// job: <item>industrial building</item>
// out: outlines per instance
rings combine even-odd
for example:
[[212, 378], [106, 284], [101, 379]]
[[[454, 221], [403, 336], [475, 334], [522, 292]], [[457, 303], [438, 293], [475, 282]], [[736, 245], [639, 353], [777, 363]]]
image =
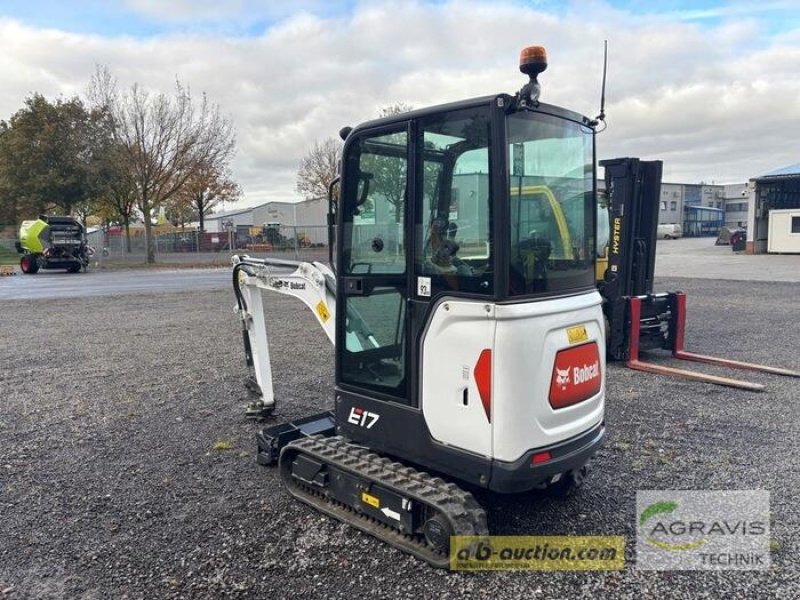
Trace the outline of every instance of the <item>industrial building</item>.
[[745, 228], [747, 224], [749, 197], [748, 187], [746, 183], [724, 185], [724, 196], [725, 226], [731, 229], [741, 228]]
[[663, 182], [661, 188], [659, 218], [659, 224], [669, 224], [674, 223], [681, 224], [684, 236], [710, 236], [717, 235], [725, 222], [725, 186], [712, 184], [687, 184]]
[[749, 206], [747, 252], [752, 253], [800, 253], [800, 163], [774, 170], [750, 180], [748, 186]]
[[253, 207], [246, 207], [212, 214], [205, 217], [205, 229], [210, 232], [219, 232], [226, 231], [230, 228], [261, 226], [274, 223], [282, 227], [316, 225], [322, 226], [326, 224], [328, 209], [327, 198], [316, 198], [294, 203], [288, 202], [269, 202]]
[[[733, 229], [746, 228], [748, 232], [747, 253], [800, 253], [800, 162], [753, 178], [748, 183], [724, 185], [710, 184], [689, 184], [662, 182], [660, 197], [659, 224], [679, 223], [685, 236], [716, 236], [723, 226]], [[324, 197], [296, 202], [269, 202], [256, 206], [215, 213], [205, 219], [206, 230], [210, 232], [234, 231], [245, 234], [255, 227], [303, 228], [303, 236], [316, 243], [326, 243], [328, 202]], [[487, 178], [481, 174], [464, 174], [455, 178], [452, 210], [468, 210], [470, 200], [466, 192], [473, 180]], [[598, 184], [603, 187], [602, 179]]]
[[327, 198], [315, 198], [294, 203], [288, 202], [268, 202], [260, 205], [215, 213], [207, 216], [204, 223], [206, 231], [211, 233], [232, 232], [239, 238], [251, 237], [254, 232], [263, 228], [274, 228], [284, 236], [296, 239], [300, 236], [310, 244], [326, 244], [328, 237], [327, 224], [328, 204]]

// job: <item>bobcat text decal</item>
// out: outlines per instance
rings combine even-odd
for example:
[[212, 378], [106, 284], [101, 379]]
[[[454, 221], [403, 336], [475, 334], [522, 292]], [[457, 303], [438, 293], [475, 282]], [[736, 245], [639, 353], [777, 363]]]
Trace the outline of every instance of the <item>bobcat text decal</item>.
[[576, 404], [597, 394], [602, 386], [602, 374], [600, 368], [600, 357], [596, 341], [586, 344], [563, 350], [557, 353], [552, 375], [549, 399], [551, 406], [556, 409]]

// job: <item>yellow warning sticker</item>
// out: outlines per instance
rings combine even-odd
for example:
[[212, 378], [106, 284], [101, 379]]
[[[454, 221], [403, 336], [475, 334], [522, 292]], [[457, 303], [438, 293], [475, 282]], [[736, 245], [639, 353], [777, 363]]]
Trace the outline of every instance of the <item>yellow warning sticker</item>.
[[330, 319], [330, 313], [327, 307], [323, 301], [320, 301], [315, 308], [318, 315], [322, 322], [325, 323]]
[[367, 504], [376, 508], [380, 508], [380, 502], [379, 498], [368, 493], [362, 491], [361, 495], [361, 499], [363, 503]]
[[588, 341], [588, 334], [585, 325], [579, 325], [567, 329], [568, 340], [570, 344], [574, 344]]

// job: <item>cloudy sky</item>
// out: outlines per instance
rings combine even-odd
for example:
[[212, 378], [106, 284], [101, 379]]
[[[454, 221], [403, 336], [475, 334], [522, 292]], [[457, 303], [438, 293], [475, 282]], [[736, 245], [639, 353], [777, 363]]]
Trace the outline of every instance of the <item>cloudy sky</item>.
[[544, 100], [594, 117], [599, 107], [603, 39], [608, 41], [607, 130], [598, 137], [599, 159], [625, 155], [664, 160], [665, 181], [735, 183], [800, 160], [800, 0], [658, 0], [594, 0], [567, 2], [551, 0], [418, 0], [400, 1], [244, 0], [2, 0], [0, 10], [0, 119], [8, 119], [34, 91], [49, 97], [82, 95], [97, 64], [107, 65], [124, 89], [135, 82], [151, 90], [170, 91], [176, 77], [197, 93], [204, 91], [234, 120], [239, 148], [233, 166], [234, 177], [244, 188], [247, 203], [299, 199], [294, 186], [298, 162], [313, 141], [336, 135], [340, 127], [374, 118], [382, 107], [399, 101], [417, 107], [500, 92], [514, 93], [526, 80], [517, 70], [519, 50], [536, 43], [548, 48], [549, 69], [541, 76]]

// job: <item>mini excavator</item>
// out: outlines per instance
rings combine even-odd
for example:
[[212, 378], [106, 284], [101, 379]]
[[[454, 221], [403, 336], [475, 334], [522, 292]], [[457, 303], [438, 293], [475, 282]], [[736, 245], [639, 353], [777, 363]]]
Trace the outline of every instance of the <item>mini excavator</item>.
[[467, 489], [481, 488], [504, 494], [550, 487], [565, 492], [583, 483], [588, 463], [604, 438], [606, 347], [602, 299], [596, 288], [596, 181], [595, 136], [600, 121], [540, 101], [539, 75], [547, 66], [545, 49], [535, 46], [522, 51], [519, 68], [530, 80], [515, 96], [501, 93], [384, 117], [339, 132], [344, 142], [340, 179], [329, 188], [330, 269], [326, 264], [234, 255], [233, 278], [247, 361], [255, 373], [249, 385], [258, 398], [250, 414], [265, 418], [275, 409], [262, 289], [299, 297], [312, 311], [336, 350], [334, 410], [265, 428], [258, 436], [260, 464], [277, 464], [285, 487], [297, 499], [438, 567], [448, 567], [451, 536], [488, 534], [485, 512]]

